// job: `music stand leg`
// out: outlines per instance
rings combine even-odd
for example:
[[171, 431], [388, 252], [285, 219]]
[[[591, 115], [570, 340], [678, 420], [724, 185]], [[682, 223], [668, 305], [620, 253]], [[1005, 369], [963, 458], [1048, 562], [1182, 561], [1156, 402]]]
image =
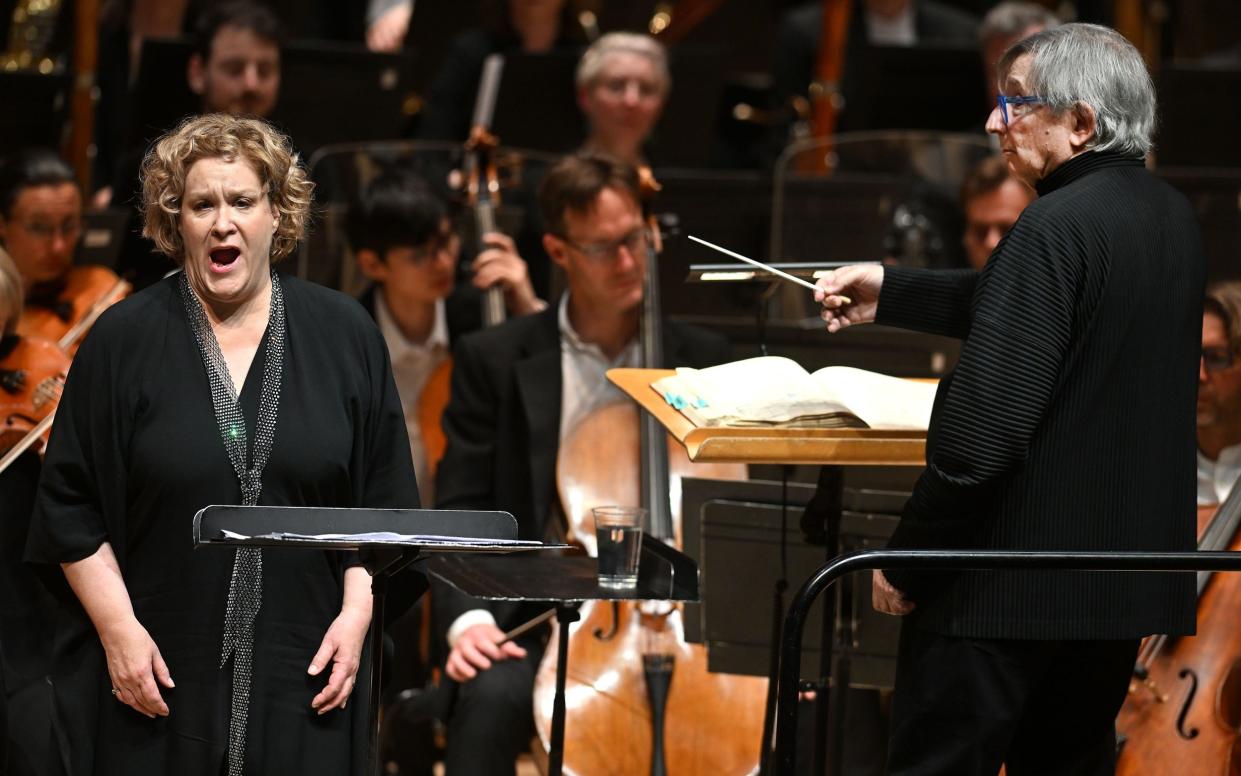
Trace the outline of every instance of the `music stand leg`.
[[566, 669], [570, 624], [580, 619], [579, 603], [559, 603], [556, 608], [556, 615], [559, 626], [559, 630], [556, 681], [556, 689], [554, 698], [548, 761], [548, 776], [561, 776], [563, 764], [566, 706], [565, 699]]
[[[840, 776], [845, 702], [847, 687], [841, 687], [841, 678], [834, 675], [832, 671], [840, 666], [834, 655], [837, 588], [822, 597], [823, 604], [820, 655], [820, 678], [832, 680], [832, 685], [817, 694], [815, 701], [815, 741], [812, 773], [817, 775]], [[843, 507], [843, 468], [839, 466], [825, 466], [821, 468], [818, 486], [824, 506], [825, 552], [828, 562], [840, 552], [840, 529]]]
[[371, 662], [369, 720], [368, 762], [367, 772], [373, 776], [382, 776], [382, 758], [379, 750], [380, 742], [381, 683], [382, 669], [384, 605], [388, 582], [387, 574], [379, 573], [372, 577], [372, 615], [368, 638], [371, 646]]
[[384, 606], [391, 576], [405, 568], [419, 557], [416, 551], [400, 551], [388, 557], [380, 553], [371, 553], [372, 561], [367, 567], [371, 574], [372, 614], [368, 637], [371, 649], [370, 692], [368, 731], [368, 760], [366, 773], [372, 776], [382, 776], [383, 766], [380, 749], [381, 699], [383, 640], [385, 615]]

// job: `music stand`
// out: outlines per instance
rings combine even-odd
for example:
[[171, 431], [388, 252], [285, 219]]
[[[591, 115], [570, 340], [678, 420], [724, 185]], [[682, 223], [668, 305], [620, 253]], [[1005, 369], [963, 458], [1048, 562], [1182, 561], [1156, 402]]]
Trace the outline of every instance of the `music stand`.
[[[200, 510], [193, 519], [194, 548], [208, 546], [312, 549], [359, 552], [364, 567], [372, 574], [373, 609], [369, 634], [371, 654], [369, 746], [367, 773], [377, 776], [382, 773], [378, 745], [384, 599], [393, 576], [433, 552], [504, 553], [545, 548], [545, 544], [517, 540], [517, 525], [511, 514], [500, 512], [408, 509], [359, 509], [310, 507], [212, 506]], [[424, 576], [414, 583], [419, 597], [426, 589], [427, 583]]]
[[[806, 514], [822, 515], [822, 537], [829, 560], [837, 554], [841, 516], [843, 512], [843, 467], [859, 465], [924, 466], [926, 432], [919, 430], [752, 427], [698, 427], [670, 405], [651, 385], [658, 379], [675, 374], [674, 370], [646, 369], [610, 369], [606, 376], [653, 416], [683, 445], [691, 461], [746, 463], [812, 464], [821, 466], [818, 489]], [[833, 650], [835, 610], [831, 597], [824, 600], [821, 674], [832, 679], [828, 703], [817, 702], [816, 727], [825, 729], [830, 705], [832, 720], [841, 721], [851, 667], [848, 653]], [[828, 730], [829, 741], [816, 740], [815, 764], [830, 761], [829, 773], [840, 774], [842, 747], [840, 724]], [[777, 675], [770, 677], [761, 768], [767, 774], [774, 719]], [[852, 637], [850, 620], [840, 622], [840, 640], [846, 644]], [[803, 530], [819, 528], [803, 520]]]
[[652, 600], [694, 602], [699, 601], [697, 565], [687, 556], [644, 533], [642, 540], [637, 587], [632, 590], [622, 591], [599, 587], [597, 579], [597, 559], [583, 555], [544, 557], [529, 559], [499, 557], [471, 558], [448, 555], [431, 559], [425, 571], [467, 595], [485, 600], [546, 602], [555, 606], [559, 632], [556, 680], [548, 757], [548, 776], [560, 776], [563, 766], [565, 718], [565, 692], [570, 624], [580, 618], [578, 610], [582, 603], [593, 600]]

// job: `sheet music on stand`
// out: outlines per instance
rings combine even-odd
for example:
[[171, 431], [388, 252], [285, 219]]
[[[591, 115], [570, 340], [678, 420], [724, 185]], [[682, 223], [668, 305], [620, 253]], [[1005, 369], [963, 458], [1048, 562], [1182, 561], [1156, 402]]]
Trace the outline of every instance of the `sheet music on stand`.
[[352, 544], [413, 545], [425, 550], [436, 549], [454, 550], [459, 549], [472, 549], [478, 551], [511, 552], [518, 549], [545, 549], [543, 543], [531, 540], [501, 539], [480, 539], [430, 534], [404, 534], [388, 531], [379, 531], [352, 533], [329, 533], [313, 534], [289, 532], [273, 532], [251, 536], [221, 528], [221, 538], [233, 541], [240, 544], [288, 541], [294, 542], [327, 543], [345, 542]]
[[[392, 577], [415, 564], [421, 565], [429, 553], [513, 553], [566, 547], [518, 539], [516, 521], [508, 512], [482, 511], [211, 505], [199, 511], [193, 519], [194, 548], [256, 546], [270, 551], [309, 550], [357, 551], [372, 578], [373, 606], [369, 638], [371, 665], [369, 685], [361, 682], [355, 690], [365, 695], [369, 686], [370, 733], [367, 774], [378, 776], [381, 772], [378, 737], [384, 603]], [[428, 588], [424, 575], [403, 576], [403, 587], [413, 594], [411, 603]]]

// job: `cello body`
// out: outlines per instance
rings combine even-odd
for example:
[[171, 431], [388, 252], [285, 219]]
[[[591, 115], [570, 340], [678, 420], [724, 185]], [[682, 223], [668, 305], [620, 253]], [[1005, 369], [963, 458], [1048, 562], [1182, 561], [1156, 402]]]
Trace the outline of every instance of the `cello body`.
[[[1212, 574], [1199, 597], [1196, 635], [1170, 641], [1144, 666], [1146, 677], [1131, 680], [1129, 694], [1117, 718], [1117, 731], [1123, 739], [1115, 773], [1123, 776], [1241, 776], [1241, 631], [1236, 614], [1241, 610], [1241, 573]], [[1214, 516], [1212, 528], [1221, 520], [1229, 537], [1226, 545], [1216, 547], [1204, 540], [1200, 548], [1241, 551], [1241, 531], [1235, 530], [1235, 514], [1238, 501], [1231, 496]]]
[[[563, 773], [581, 776], [645, 776], [652, 773], [653, 712], [648, 695], [647, 663], [652, 652], [673, 659], [663, 718], [663, 750], [667, 773], [683, 776], [726, 776], [757, 771], [767, 682], [764, 678], [709, 673], [705, 647], [685, 641], [681, 607], [665, 602], [588, 602], [571, 630], [566, 685], [567, 727]], [[639, 503], [638, 409], [630, 402], [612, 404], [591, 415], [563, 442], [557, 469], [557, 480], [571, 536], [594, 555], [592, 506]], [[555, 631], [537, 673], [534, 694], [536, 731], [545, 749], [549, 745], [557, 650]], [[672, 503], [679, 506], [680, 476], [690, 476], [744, 479], [745, 466], [692, 464], [680, 446], [667, 436], [669, 450]], [[673, 514], [679, 540], [680, 516]]]

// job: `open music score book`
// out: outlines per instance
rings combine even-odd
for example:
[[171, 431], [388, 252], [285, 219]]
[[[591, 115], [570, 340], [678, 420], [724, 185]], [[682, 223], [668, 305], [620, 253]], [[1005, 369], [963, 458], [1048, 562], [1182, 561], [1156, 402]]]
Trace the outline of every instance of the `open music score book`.
[[934, 383], [908, 380], [850, 367], [825, 367], [810, 374], [797, 363], [784, 357], [769, 356], [753, 358], [703, 369], [677, 368], [674, 375], [655, 380], [650, 386], [697, 427], [853, 428], [927, 430], [937, 387]]
[[742, 426], [698, 426], [692, 420], [669, 404], [653, 384], [677, 373], [664, 369], [619, 368], [608, 370], [607, 377], [647, 412], [654, 416], [673, 438], [682, 445], [692, 462], [810, 464], [923, 466], [925, 459], [926, 430], [918, 429], [842, 427], [792, 427], [769, 424]]

